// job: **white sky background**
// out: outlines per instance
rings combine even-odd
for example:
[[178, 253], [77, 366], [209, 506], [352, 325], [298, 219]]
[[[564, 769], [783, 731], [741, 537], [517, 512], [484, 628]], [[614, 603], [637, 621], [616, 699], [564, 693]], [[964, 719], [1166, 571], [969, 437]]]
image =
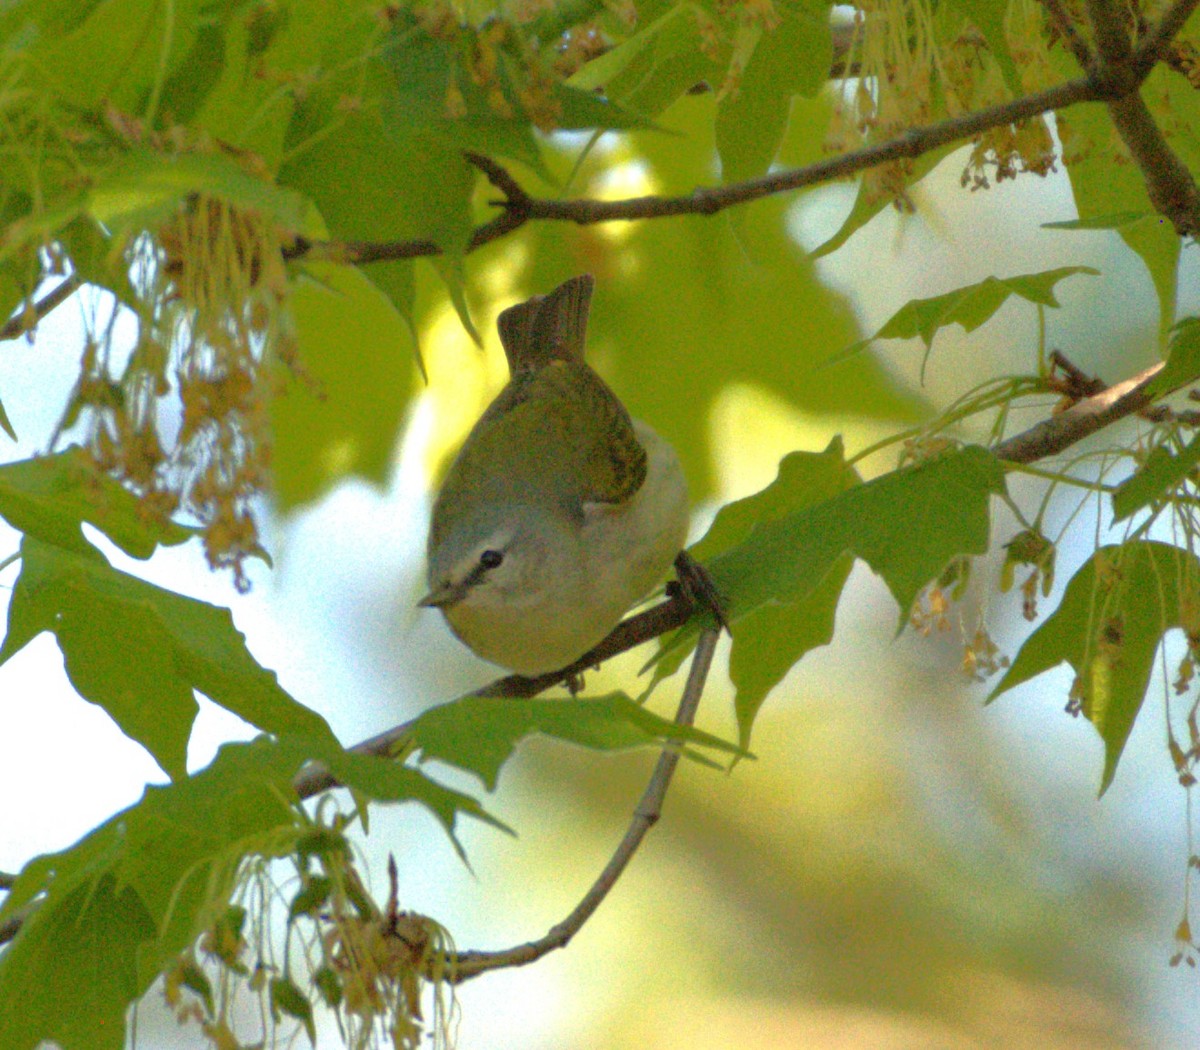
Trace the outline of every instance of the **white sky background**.
[[[253, 569], [253, 593], [239, 597], [226, 576], [209, 574], [196, 543], [160, 553], [148, 565], [125, 557], [91, 533], [115, 564], [182, 593], [230, 607], [257, 660], [278, 672], [283, 687], [326, 717], [346, 744], [373, 735], [428, 705], [490, 679], [495, 674], [453, 640], [435, 615], [417, 612], [427, 511], [414, 442], [390, 492], [352, 483], [268, 535], [277, 570]], [[930, 179], [932, 190], [919, 194], [920, 218], [905, 220], [888, 211], [822, 264], [823, 275], [854, 298], [867, 333], [913, 296], [937, 294], [982, 279], [1089, 261], [1105, 276], [1073, 278], [1059, 287], [1066, 310], [1048, 313], [1050, 344], [1090, 371], [1089, 330], [1140, 331], [1151, 348], [1157, 319], [1146, 312], [1148, 280], [1138, 261], [1109, 234], [1042, 232], [1037, 223], [1075, 216], [1064, 178], [1048, 183], [1028, 179], [979, 195], [953, 189], [959, 171], [951, 158]], [[1061, 713], [1070, 675], [1060, 672], [1004, 697], [986, 713], [1028, 752], [1030, 775], [1056, 784], [1058, 804], [1044, 819], [1061, 825], [1063, 849], [1087, 856], [1110, 850], [1113, 867], [1137, 866], [1162, 901], [1162, 924], [1146, 945], [1146, 1008], [1160, 1012], [1165, 1047], [1200, 1027], [1195, 974], [1165, 967], [1181, 894], [1185, 795], [1176, 784], [1163, 747], [1162, 700], [1154, 684], [1113, 786], [1100, 803], [1094, 797], [1101, 767], [1101, 743], [1089, 725]], [[0, 870], [14, 871], [36, 853], [59, 849], [139, 797], [145, 783], [164, 779], [154, 762], [97, 708], [80, 700], [66, 682], [55, 641], [44, 634], [0, 670], [0, 797], [7, 799], [0, 837]], [[516, 843], [469, 823], [462, 835], [478, 877], [466, 872], [430, 819], [412, 807], [373, 815], [372, 848], [398, 854], [407, 902], [451, 925], [461, 947], [495, 947], [530, 939], [562, 915], [586, 885], [538, 888], [536, 898], [495, 903], [497, 877], [507, 886], [563, 843], [504, 795], [506, 777], [491, 805], [499, 816], [519, 822], [523, 838]], [[462, 991], [461, 1047], [556, 1047], [618, 990], [590, 988], [583, 998], [576, 982], [606, 963], [586, 936], [571, 949], [533, 967], [476, 980]], [[42, 322], [35, 345], [13, 340], [0, 346], [0, 396], [22, 441], [16, 447], [0, 435], [0, 456], [14, 460], [38, 452], [58, 416], [78, 365], [81, 304], [72, 300]], [[895, 608], [881, 586], [860, 566], [842, 603], [834, 644], [808, 660], [797, 675], [853, 674], [863, 650], [890, 647]], [[1036, 333], [1034, 308], [1024, 304], [1004, 310], [1016, 350], [1002, 361], [978, 359], [982, 341], [951, 332], [939, 335], [928, 368], [927, 391], [938, 404], [965, 389], [964, 378], [1032, 366]], [[835, 187], [807, 197], [797, 212], [801, 241], [811, 247], [835, 227], [851, 198], [849, 187]], [[239, 722], [203, 700], [190, 756], [193, 768], [207, 764], [221, 740], [247, 735]], [[747, 494], [773, 477], [775, 456], [762, 466], [763, 476], [721, 465], [727, 499]], [[921, 350], [886, 344], [882, 351], [904, 375], [915, 375]], [[1059, 585], [1043, 615], [1089, 550], [1060, 551]], [[1195, 251], [1187, 258], [1183, 309], [1197, 308]], [[806, 421], [815, 449], [840, 428], [837, 420]], [[909, 638], [895, 645], [903, 660], [933, 658]], [[747, 458], [736, 433], [723, 433], [731, 463]], [[0, 525], [0, 558], [16, 549], [17, 534]], [[170, 1028], [159, 1038], [143, 1028], [141, 1046], [171, 1045]], [[1101, 373], [1112, 382], [1146, 364], [1133, 361], [1126, 371]], [[1100, 279], [1109, 293], [1097, 299], [1085, 285]], [[13, 564], [0, 577], [6, 592], [20, 568]], [[913, 739], [914, 751], [937, 748], [935, 739]]]

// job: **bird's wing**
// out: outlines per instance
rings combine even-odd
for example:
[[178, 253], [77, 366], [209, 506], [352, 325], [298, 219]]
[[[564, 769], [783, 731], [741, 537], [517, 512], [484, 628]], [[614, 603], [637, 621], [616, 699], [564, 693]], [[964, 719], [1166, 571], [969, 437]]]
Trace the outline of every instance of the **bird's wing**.
[[[496, 440], [509, 450], [505, 485], [542, 491], [580, 516], [587, 504], [619, 504], [631, 499], [645, 481], [647, 456], [626, 409], [597, 373], [585, 364], [554, 361], [540, 369], [515, 375], [476, 425], [482, 440]], [[472, 455], [464, 446], [464, 458]]]

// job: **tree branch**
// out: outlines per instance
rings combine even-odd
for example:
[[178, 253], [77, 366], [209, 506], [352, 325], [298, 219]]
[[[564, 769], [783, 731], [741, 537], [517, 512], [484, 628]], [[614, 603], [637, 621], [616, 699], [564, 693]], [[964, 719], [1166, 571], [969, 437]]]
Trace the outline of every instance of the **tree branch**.
[[[1147, 409], [1154, 399], [1148, 391], [1151, 383], [1164, 367], [1161, 362], [996, 445], [991, 451], [1001, 460], [1026, 464], [1054, 455], [1124, 417]], [[674, 752], [664, 751], [652, 781], [616, 854], [576, 909], [542, 939], [504, 952], [464, 952], [458, 958], [470, 968], [459, 968], [459, 981], [485, 970], [528, 962], [551, 949], [566, 944], [611, 887], [610, 883], [590, 905], [615, 863], [621, 871], [658, 814], [651, 788], [661, 778], [663, 793], [675, 767]], [[621, 623], [606, 639], [569, 668], [535, 678], [512, 676], [499, 679], [470, 695], [528, 697], [685, 623], [694, 609], [690, 600], [679, 594]], [[385, 756], [408, 734], [412, 722], [405, 722], [349, 749], [355, 753]], [[302, 800], [338, 785], [325, 769], [314, 763], [301, 772], [292, 783]], [[0, 926], [0, 946], [15, 937], [26, 916], [24, 911]], [[699, 674], [701, 648], [716, 644], [711, 631], [703, 631], [689, 679]], [[703, 675], [707, 674], [711, 651], [703, 660]], [[676, 724], [690, 724], [678, 720], [687, 710], [682, 702]], [[573, 926], [576, 915], [583, 917]], [[496, 962], [502, 956], [510, 961]]]
[[[1142, 174], [1149, 198], [1156, 211], [1169, 219], [1180, 236], [1194, 236], [1200, 233], [1200, 192], [1190, 171], [1170, 147], [1140, 93], [1140, 84], [1154, 64], [1136, 60], [1128, 29], [1112, 0], [1085, 0], [1099, 52], [1098, 70], [1130, 70], [1136, 78], [1137, 88], [1108, 100], [1108, 110], [1114, 126]], [[1138, 54], [1160, 56], [1160, 51], [1172, 38], [1163, 32], [1164, 25], [1181, 27], [1197, 0], [1179, 0], [1148, 36]]]
[[1062, 451], [1121, 418], [1145, 410], [1154, 400], [1148, 389], [1165, 364], [1160, 362], [1129, 379], [1108, 388], [1037, 424], [1031, 428], [998, 444], [991, 450], [999, 459], [1017, 463], [1030, 463], [1056, 454]]
[[[571, 913], [539, 939], [507, 949], [495, 951], [463, 951], [447, 960], [446, 970], [455, 984], [494, 969], [524, 965], [536, 960], [553, 950], [565, 947], [601, 904], [622, 874], [647, 833], [659, 819], [666, 793], [680, 757], [680, 747], [674, 743], [664, 746], [650, 779], [621, 842], [593, 884]], [[674, 723], [683, 728], [692, 724], [708, 675], [719, 634], [718, 629], [706, 628], [701, 633]]]
[[[799, 168], [772, 173], [762, 177], [715, 187], [701, 187], [684, 196], [666, 197], [654, 195], [610, 201], [581, 198], [556, 199], [531, 197], [496, 161], [471, 152], [466, 156], [505, 196], [495, 204], [504, 210], [494, 219], [476, 228], [467, 245], [470, 252], [533, 221], [556, 221], [587, 225], [688, 215], [714, 215], [730, 207], [849, 176], [889, 161], [915, 158], [953, 142], [1005, 124], [1014, 123], [1081, 102], [1103, 100], [1117, 92], [1136, 89], [1133, 78], [1098, 77], [1089, 75], [1021, 98], [908, 131], [894, 138]], [[444, 249], [430, 240], [379, 242], [347, 241], [311, 241], [301, 238], [283, 252], [286, 259], [314, 258], [358, 264], [440, 255]]]
[[[1200, 0], [1177, 0], [1135, 49], [1130, 46], [1108, 0], [1087, 0], [1101, 54], [1086, 76], [1026, 97], [910, 131], [885, 142], [802, 167], [727, 186], [698, 189], [683, 197], [648, 196], [617, 201], [540, 199], [528, 196], [507, 171], [485, 156], [468, 157], [504, 195], [501, 214], [474, 230], [469, 247], [475, 249], [535, 219], [586, 224], [690, 214], [712, 215], [728, 207], [845, 176], [888, 161], [916, 157], [957, 140], [1084, 101], [1107, 101], [1117, 127], [1144, 174], [1152, 202], [1182, 233], [1200, 230], [1200, 195], [1190, 174], [1172, 153], [1137, 92], [1141, 84]], [[602, 902], [657, 819], [680, 755], [676, 746], [666, 746], [623, 839], [592, 887], [572, 912], [537, 941], [497, 952], [469, 951], [456, 955], [454, 981], [461, 981], [491, 969], [525, 964], [567, 944]], [[1153, 400], [1148, 388], [1164, 365], [1158, 364], [993, 447], [994, 455], [1009, 462], [1028, 463], [1060, 452], [1122, 417], [1145, 410]], [[514, 676], [496, 681], [474, 695], [527, 697], [684, 623], [693, 609], [690, 601], [679, 595], [621, 623], [608, 638], [569, 669], [532, 679]], [[388, 242], [311, 242], [301, 239], [285, 252], [288, 258], [319, 257], [361, 263], [439, 254], [442, 248], [430, 241]], [[677, 725], [691, 725], [711, 664], [718, 632], [707, 628], [701, 634], [676, 720]], [[357, 753], [386, 754], [408, 732], [409, 722], [353, 747]], [[336, 785], [327, 772], [313, 766], [293, 782], [302, 799]], [[79, 285], [72, 276], [32, 306], [38, 320], [71, 295]], [[0, 945], [15, 937], [25, 918], [24, 910], [0, 926]], [[11, 338], [28, 329], [21, 315], [0, 328], [0, 338]], [[1053, 15], [1059, 0], [1043, 0]], [[8, 878], [0, 890], [12, 888]]]
[[1175, 0], [1140, 42], [1133, 54], [1132, 65], [1136, 73], [1143, 79], [1154, 65], [1164, 57], [1171, 42], [1180, 31], [1196, 8], [1199, 0]]
[[1064, 41], [1082, 69], [1089, 70], [1093, 65], [1094, 58], [1087, 43], [1063, 5], [1062, 0], [1040, 0], [1049, 17], [1052, 27]]
[[66, 278], [47, 294], [32, 304], [33, 326], [29, 322], [30, 309], [23, 310], [8, 320], [0, 329], [0, 341], [12, 339], [29, 332], [43, 318], [68, 299], [81, 287], [81, 283], [77, 277], [73, 275]]
[[[694, 604], [685, 596], [679, 594], [621, 622], [603, 641], [566, 668], [534, 677], [514, 675], [501, 678], [466, 695], [484, 697], [527, 698], [532, 697], [585, 671], [596, 668], [603, 662], [683, 625], [694, 611]], [[348, 749], [357, 754], [387, 756], [406, 738], [413, 722], [406, 721]], [[330, 773], [316, 762], [301, 771], [292, 783], [302, 800], [339, 785]]]
[[[1109, 53], [1095, 59], [1075, 28], [1059, 0], [1043, 0], [1050, 19], [1086, 70], [1086, 76], [1013, 100], [910, 130], [891, 139], [804, 166], [722, 186], [697, 188], [687, 195], [668, 197], [654, 195], [610, 201], [581, 198], [560, 199], [531, 197], [497, 162], [474, 152], [466, 156], [504, 196], [495, 204], [503, 210], [496, 218], [476, 228], [467, 245], [470, 252], [533, 221], [557, 221], [586, 225], [687, 215], [711, 215], [740, 204], [850, 176], [886, 162], [919, 157], [941, 147], [995, 128], [1089, 101], [1102, 101], [1116, 107], [1112, 116], [1145, 176], [1152, 203], [1184, 233], [1200, 229], [1200, 201], [1189, 173], [1170, 150], [1137, 92], [1200, 0], [1177, 0], [1134, 50], [1126, 37], [1121, 51], [1119, 34], [1101, 12], [1097, 28]], [[354, 263], [364, 263], [438, 255], [443, 248], [430, 240], [383, 242], [312, 242], [301, 239], [284, 253], [289, 260], [313, 256]], [[1089, 0], [1090, 7], [1108, 10], [1108, 0]]]

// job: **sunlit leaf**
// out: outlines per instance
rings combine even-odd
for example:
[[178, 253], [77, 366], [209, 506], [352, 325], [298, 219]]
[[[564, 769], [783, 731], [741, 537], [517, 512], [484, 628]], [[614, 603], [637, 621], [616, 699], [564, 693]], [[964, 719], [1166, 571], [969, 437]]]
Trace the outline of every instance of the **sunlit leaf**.
[[[1056, 127], [1063, 146], [1063, 156], [1080, 220], [1102, 219], [1107, 223], [1114, 217], [1144, 210], [1145, 218], [1116, 223], [1113, 228], [1144, 263], [1158, 293], [1160, 312], [1160, 331], [1164, 336], [1175, 318], [1177, 294], [1177, 274], [1182, 241], [1167, 221], [1151, 208], [1142, 175], [1112, 123], [1108, 109], [1103, 103], [1086, 103], [1056, 114]], [[1170, 90], [1161, 77], [1153, 74], [1144, 89], [1146, 98], [1154, 97], [1157, 90]], [[1063, 48], [1056, 58], [1069, 70], [1072, 61]], [[1078, 75], [1078, 68], [1072, 68], [1070, 75]]]
[[[730, 675], [737, 689], [735, 704], [742, 746], [748, 745], [752, 724], [764, 700], [787, 673], [811, 649], [827, 644], [832, 638], [837, 604], [854, 560], [848, 552], [833, 560], [825, 577], [811, 589], [789, 601], [768, 602], [739, 620], [730, 661]], [[836, 440], [822, 453], [791, 453], [781, 461], [777, 478], [758, 494], [723, 506], [704, 537], [689, 550], [696, 559], [704, 563], [746, 541], [754, 528], [827, 501], [860, 482], [855, 471], [845, 464], [840, 440]]]
[[1048, 229], [1075, 230], [1100, 230], [1119, 229], [1145, 219], [1150, 213], [1146, 210], [1121, 212], [1108, 215], [1101, 215], [1083, 219], [1067, 220], [1043, 223], [1041, 228]]
[[722, 594], [728, 595], [733, 621], [769, 602], [793, 599], [822, 582], [835, 560], [846, 550], [863, 559], [883, 578], [900, 608], [900, 627], [905, 623], [916, 594], [956, 556], [985, 552], [990, 528], [990, 497], [1005, 492], [1002, 467], [987, 451], [972, 445], [910, 468], [904, 468], [848, 489], [823, 502], [763, 523], [749, 534], [744, 542], [710, 560], [708, 566]]
[[55, 634], [73, 687], [86, 699], [101, 706], [128, 736], [143, 745], [174, 780], [185, 776], [187, 744], [197, 709], [195, 690], [266, 732], [303, 734], [314, 739], [332, 741], [332, 733], [319, 715], [295, 701], [279, 686], [274, 673], [261, 667], [251, 656], [228, 610], [174, 593], [113, 568], [95, 548], [69, 549], [53, 546], [27, 535], [21, 545], [21, 569], [9, 606], [7, 631], [0, 654], [2, 664], [45, 630]]
[[[1001, 465], [984, 449], [972, 445], [858, 485], [848, 485], [853, 475], [840, 463], [841, 449], [836, 444], [822, 454], [827, 460], [793, 460], [781, 477], [794, 471], [801, 480], [814, 468], [824, 476], [827, 495], [811, 504], [794, 488], [797, 508], [780, 514], [791, 485], [779, 483], [735, 507], [739, 520], [758, 505], [764, 516], [738, 543], [704, 561], [724, 600], [733, 638], [730, 661], [739, 676], [739, 726], [744, 741], [760, 703], [804, 652], [828, 640], [849, 557], [862, 559], [883, 578], [900, 607], [899, 628], [904, 627], [917, 594], [957, 556], [985, 553], [990, 535], [990, 498], [1006, 491]], [[655, 678], [671, 673], [694, 644], [699, 628], [690, 622], [664, 644]], [[799, 629], [796, 624], [805, 609], [813, 618]], [[748, 643], [746, 654], [739, 652], [744, 632]], [[707, 537], [696, 547], [703, 554]]]
[[1060, 304], [1055, 295], [1055, 286], [1065, 278], [1082, 273], [1096, 276], [1099, 271], [1087, 266], [1068, 266], [1047, 271], [1004, 278], [989, 277], [980, 282], [934, 297], [912, 300], [900, 309], [872, 336], [847, 348], [839, 357], [855, 355], [875, 340], [887, 338], [911, 338], [919, 336], [929, 350], [939, 329], [957, 323], [968, 332], [973, 331], [991, 319], [999, 308], [1013, 295], [1035, 304], [1057, 308]]
[[826, 84], [832, 59], [832, 45], [828, 6], [779, 6], [779, 25], [762, 33], [749, 59], [737, 90], [721, 101], [714, 125], [724, 182], [734, 182], [764, 174], [774, 160], [787, 125], [792, 95], [811, 95]]
[[[860, 181], [854, 204], [837, 231], [829, 237], [811, 252], [811, 258], [818, 259], [835, 251], [843, 245], [859, 230], [878, 214], [893, 205], [893, 198], [865, 181]], [[911, 170], [906, 180], [909, 187], [915, 186], [947, 156], [958, 148], [955, 143], [928, 152], [912, 161]]]
[[[56, 94], [82, 110], [99, 111], [105, 103], [114, 111], [144, 116], [146, 99], [153, 93], [160, 95], [163, 84], [191, 51], [205, 0], [176, 0], [170, 5], [145, 3], [141, 0], [106, 0], [97, 4], [14, 4], [14, 21], [25, 20], [25, 31], [14, 39], [26, 41], [29, 55]], [[64, 18], [63, 7], [78, 8]], [[28, 32], [32, 24], [37, 24], [41, 32]]]
[[696, 11], [690, 4], [672, 4], [657, 18], [649, 20], [626, 40], [587, 64], [571, 78], [571, 85], [583, 90], [603, 89], [607, 96], [634, 112], [655, 117], [696, 84], [708, 80], [718, 82], [724, 71], [719, 61], [710, 55], [701, 37]]
[[308, 202], [298, 193], [253, 176], [226, 154], [195, 153], [172, 156], [141, 149], [130, 154], [107, 171], [98, 185], [91, 188], [85, 199], [86, 213], [106, 228], [140, 227], [166, 216], [196, 192], [206, 192], [270, 218], [287, 230], [311, 235], [316, 231]]
[[1144, 541], [1101, 547], [1072, 578], [1056, 611], [1026, 640], [1015, 660], [990, 696], [989, 700], [1067, 661], [1077, 673], [1072, 694], [1105, 743], [1105, 758], [1100, 790], [1102, 794], [1111, 783], [1125, 745], [1144, 699], [1159, 643], [1167, 629], [1180, 626], [1195, 634], [1200, 562], [1193, 554], [1168, 544]]
[[1009, 8], [1007, 0], [951, 0], [950, 6], [959, 10], [974, 22], [987, 41], [988, 51], [1000, 70], [1006, 85], [1016, 98], [1024, 93], [1021, 78], [1009, 47], [1005, 26]]
[[[589, 326], [588, 354], [635, 417], [643, 418], [678, 449], [695, 501], [714, 491], [711, 410], [732, 381], [763, 389], [801, 411], [829, 417], [831, 430], [847, 415], [893, 420], [911, 418], [919, 411], [919, 398], [905, 392], [869, 353], [841, 365], [833, 381], [815, 367], [859, 334], [847, 299], [823, 283], [788, 229], [789, 200], [774, 197], [751, 207], [736, 237], [727, 222], [704, 216], [623, 226], [615, 230], [561, 230], [542, 223], [520, 234], [526, 266], [520, 273], [522, 294], [544, 293], [570, 275], [587, 269], [597, 281]], [[713, 144], [704, 137], [716, 113], [712, 97], [686, 97], [662, 117], [661, 122], [680, 136], [638, 132], [635, 145], [657, 192], [682, 193], [693, 190], [697, 172], [714, 164]], [[493, 246], [469, 258], [468, 268], [512, 265], [513, 244]], [[814, 124], [828, 103], [799, 100]], [[746, 242], [754, 244], [754, 258], [747, 257]]]

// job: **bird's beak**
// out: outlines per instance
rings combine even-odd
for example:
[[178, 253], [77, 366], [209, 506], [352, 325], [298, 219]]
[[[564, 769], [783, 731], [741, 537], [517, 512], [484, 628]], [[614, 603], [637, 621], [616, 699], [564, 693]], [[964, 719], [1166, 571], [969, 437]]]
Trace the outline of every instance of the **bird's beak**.
[[465, 595], [467, 588], [463, 583], [457, 583], [445, 582], [436, 587], [416, 603], [420, 607], [444, 608], [460, 601]]

